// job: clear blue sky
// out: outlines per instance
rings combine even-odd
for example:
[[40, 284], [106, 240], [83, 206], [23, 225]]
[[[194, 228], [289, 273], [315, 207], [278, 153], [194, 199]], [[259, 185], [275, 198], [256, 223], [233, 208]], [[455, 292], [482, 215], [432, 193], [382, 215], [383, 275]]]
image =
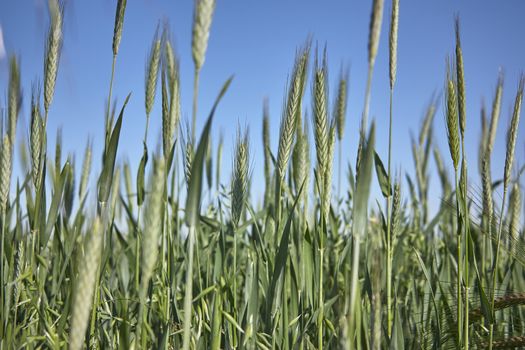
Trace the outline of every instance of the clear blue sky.
[[[235, 79], [219, 108], [214, 124], [214, 142], [220, 129], [224, 132], [225, 143], [223, 181], [230, 175], [231, 146], [234, 142], [236, 124], [249, 125], [253, 171], [253, 191], [260, 199], [262, 173], [261, 114], [263, 98], [268, 96], [270, 104], [273, 150], [277, 148], [278, 128], [286, 82], [292, 66], [296, 47], [302, 44], [307, 36], [328, 48], [331, 100], [334, 96], [337, 74], [342, 63], [351, 65], [349, 103], [343, 151], [345, 157], [354, 164], [366, 80], [367, 46], [371, 1], [353, 0], [339, 1], [262, 1], [218, 0], [201, 79], [198, 125], [199, 131], [221, 85], [229, 75], [235, 74]], [[445, 74], [445, 60], [454, 50], [453, 18], [458, 13], [461, 19], [467, 90], [467, 141], [470, 177], [477, 181], [477, 155], [480, 125], [480, 103], [483, 97], [490, 108], [499, 67], [503, 68], [505, 75], [504, 98], [493, 163], [494, 178], [498, 178], [503, 170], [505, 135], [519, 76], [525, 67], [525, 47], [521, 44], [525, 31], [525, 2], [520, 0], [494, 1], [436, 1], [400, 0], [398, 71], [394, 105], [394, 166], [412, 173], [413, 166], [410, 145], [410, 131], [417, 132], [426, 106], [432, 94], [442, 92]], [[63, 127], [64, 142], [63, 153], [70, 151], [77, 153], [77, 168], [88, 136], [94, 139], [94, 166], [98, 170], [103, 139], [104, 102], [107, 97], [112, 55], [112, 38], [116, 0], [73, 1], [67, 0], [65, 8], [64, 43], [55, 96], [50, 112], [48, 129], [52, 148], [56, 127]], [[117, 65], [114, 94], [121, 103], [128, 92], [133, 92], [124, 120], [119, 155], [131, 159], [135, 171], [142, 149], [141, 143], [145, 122], [144, 99], [144, 67], [153, 34], [159, 21], [168, 19], [181, 65], [183, 118], [190, 118], [193, 66], [191, 55], [191, 30], [193, 0], [129, 0]], [[45, 0], [4, 1], [0, 1], [0, 20], [6, 52], [20, 54], [24, 102], [19, 124], [18, 138], [28, 135], [29, 107], [32, 81], [42, 81], [45, 34], [48, 26], [47, 4]], [[390, 4], [387, 0], [379, 49], [374, 76], [370, 114], [377, 120], [377, 151], [386, 159], [388, 124], [388, 35]], [[435, 136], [448, 165], [449, 161], [441, 100], [434, 124]], [[150, 149], [154, 149], [160, 134], [160, 94], [157, 94], [151, 125]], [[5, 57], [0, 59], [0, 106], [5, 106], [7, 86], [8, 65]], [[524, 164], [524, 120], [521, 124], [517, 147], [517, 162]], [[433, 184], [438, 185], [436, 173], [432, 173]]]

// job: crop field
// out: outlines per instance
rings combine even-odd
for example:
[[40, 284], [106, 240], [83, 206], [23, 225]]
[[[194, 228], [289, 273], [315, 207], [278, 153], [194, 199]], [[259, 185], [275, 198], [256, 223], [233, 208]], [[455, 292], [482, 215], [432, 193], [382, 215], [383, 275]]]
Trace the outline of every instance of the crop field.
[[[366, 82], [358, 130], [345, 128], [351, 76], [346, 68], [334, 75], [336, 84], [329, 90], [327, 50], [309, 38], [298, 45], [284, 92], [279, 126], [271, 125], [268, 105], [250, 123], [262, 123], [262, 135], [253, 135], [246, 126], [227, 131], [236, 141], [231, 155], [223, 154], [223, 141], [211, 142], [223, 98], [236, 77], [225, 80], [209, 110], [197, 110], [202, 66], [215, 64], [205, 59], [216, 0], [195, 0], [191, 35], [192, 87], [181, 84], [179, 59], [166, 25], [159, 25], [146, 58], [144, 89], [112, 105], [120, 42], [126, 40], [127, 0], [114, 0], [115, 14], [112, 48], [111, 74], [108, 78], [102, 154], [94, 154], [92, 142], [88, 142], [83, 153], [63, 157], [60, 132], [55, 147], [50, 147], [48, 120], [54, 118], [52, 106], [64, 47], [64, 4], [58, 0], [48, 0], [49, 24], [42, 58], [43, 78], [31, 87], [21, 85], [20, 57], [10, 54], [0, 125], [0, 349], [402, 349], [525, 349], [525, 243], [522, 220], [522, 171], [516, 149], [520, 144], [519, 126], [525, 77], [506, 76], [514, 90], [503, 89], [503, 73], [494, 76], [495, 90], [481, 114], [466, 109], [469, 83], [463, 57], [461, 16], [450, 22], [454, 51], [449, 55], [438, 98], [432, 99], [412, 140], [410, 172], [392, 165], [395, 139], [391, 129], [403, 121], [394, 113], [398, 54], [399, 0], [373, 0], [370, 4]], [[388, 57], [389, 115], [380, 117], [388, 126], [388, 135], [379, 135], [370, 109], [376, 56], [382, 50]], [[121, 161], [124, 123], [129, 99], [144, 100], [144, 138], [135, 140], [143, 150], [140, 160]], [[465, 130], [482, 120], [477, 158], [467, 158]], [[30, 101], [27, 130], [17, 133], [22, 98]], [[358, 151], [349, 156], [341, 147], [345, 136], [358, 140]], [[265, 165], [261, 181], [253, 181], [253, 161]], [[503, 152], [493, 152], [499, 129], [504, 131]], [[504, 167], [495, 172], [490, 162], [495, 156], [504, 159]], [[388, 27], [386, 45], [379, 45], [383, 20]], [[191, 94], [193, 105], [182, 106], [181, 90]], [[161, 130], [152, 130], [149, 120], [161, 118]], [[156, 132], [161, 136], [155, 149], [147, 144]], [[436, 135], [433, 124], [442, 123], [447, 133]], [[388, 141], [386, 150], [377, 148], [379, 137]], [[446, 140], [443, 150], [436, 146], [435, 137]], [[254, 160], [254, 149], [262, 149], [263, 158]], [[429, 177], [435, 177], [436, 191], [430, 191]], [[186, 124], [180, 110], [192, 111]], [[512, 96], [511, 105], [504, 105], [503, 94]], [[232, 169], [225, 175], [221, 169], [230, 161]], [[15, 159], [20, 159], [21, 171], [15, 169]], [[259, 201], [250, 193], [263, 193]], [[25, 133], [28, 140], [15, 139]]]

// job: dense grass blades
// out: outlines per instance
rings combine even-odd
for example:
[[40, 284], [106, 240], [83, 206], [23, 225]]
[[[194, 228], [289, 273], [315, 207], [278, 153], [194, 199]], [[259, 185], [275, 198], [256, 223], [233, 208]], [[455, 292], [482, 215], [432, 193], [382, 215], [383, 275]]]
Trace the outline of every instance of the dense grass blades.
[[[474, 141], [470, 130], [476, 126], [471, 98], [469, 36], [461, 37], [459, 16], [450, 21], [451, 50], [446, 62], [443, 87], [427, 100], [419, 128], [409, 138], [411, 153], [398, 148], [406, 117], [398, 109], [398, 89], [419, 88], [405, 80], [402, 23], [399, 0], [372, 0], [364, 78], [344, 61], [333, 78], [327, 45], [317, 44], [314, 51], [310, 37], [296, 49], [284, 89], [279, 115], [272, 119], [273, 101], [262, 99], [262, 115], [249, 116], [250, 124], [219, 131], [224, 96], [235, 106], [239, 89], [229, 72], [224, 72], [224, 82], [217, 94], [206, 116], [198, 108], [199, 78], [205, 61], [216, 5], [215, 0], [195, 0], [191, 31], [191, 47], [178, 54], [168, 21], [154, 28], [143, 72], [126, 71], [143, 79], [138, 94], [127, 93], [138, 88], [125, 85], [126, 98], [117, 104], [112, 98], [119, 46], [127, 47], [127, 13], [136, 18], [135, 1], [115, 0], [114, 22], [100, 27], [107, 29], [107, 63], [109, 86], [101, 119], [102, 135], [79, 135], [83, 146], [76, 153], [67, 149], [67, 129], [53, 133], [54, 147], [48, 147], [49, 119], [55, 117], [53, 103], [65, 40], [63, 2], [53, 0], [49, 2], [49, 29], [45, 36], [44, 76], [24, 90], [22, 55], [9, 55], [5, 105], [0, 105], [0, 349], [295, 349], [519, 349], [525, 347], [525, 245], [523, 225], [523, 185], [520, 120], [525, 78], [519, 77], [512, 106], [506, 106], [503, 73], [497, 72], [491, 105], [481, 103], [480, 136]], [[132, 141], [125, 123], [134, 123], [133, 104], [145, 109], [144, 136]], [[385, 84], [377, 84], [379, 102], [371, 107], [372, 80], [376, 59]], [[384, 8], [390, 9], [388, 47], [379, 47]], [[355, 120], [352, 94], [364, 93], [361, 119]], [[505, 139], [498, 133], [501, 115], [509, 107], [510, 115]], [[140, 159], [126, 159], [125, 147], [135, 143], [141, 151]], [[468, 171], [467, 154], [478, 162], [478, 175]], [[473, 142], [479, 143], [477, 158], [467, 152]], [[192, 71], [186, 80], [185, 53]], [[337, 170], [333, 162], [338, 144]], [[413, 164], [397, 162], [412, 158]]]

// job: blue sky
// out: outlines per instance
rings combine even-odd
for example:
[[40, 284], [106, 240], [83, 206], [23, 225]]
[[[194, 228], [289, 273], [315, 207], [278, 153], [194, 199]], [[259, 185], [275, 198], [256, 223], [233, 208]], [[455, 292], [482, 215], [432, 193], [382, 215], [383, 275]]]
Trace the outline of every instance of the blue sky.
[[[295, 50], [309, 35], [321, 46], [327, 45], [331, 100], [334, 96], [336, 81], [341, 64], [350, 65], [350, 86], [343, 158], [354, 164], [358, 138], [358, 128], [363, 104], [367, 65], [367, 44], [371, 1], [350, 0], [342, 1], [254, 1], [226, 0], [217, 2], [206, 59], [201, 74], [198, 125], [199, 130], [223, 82], [232, 74], [236, 76], [220, 106], [214, 124], [214, 142], [218, 140], [218, 132], [223, 131], [225, 143], [223, 181], [229, 177], [236, 125], [249, 125], [253, 171], [253, 191], [260, 199], [262, 174], [261, 120], [263, 99], [268, 96], [270, 105], [273, 150], [277, 148], [279, 122], [287, 78], [292, 68]], [[456, 14], [460, 15], [467, 87], [467, 142], [470, 177], [477, 182], [477, 152], [479, 143], [481, 99], [490, 108], [499, 68], [505, 72], [503, 106], [493, 159], [493, 178], [499, 178], [503, 170], [506, 131], [520, 73], [525, 69], [525, 47], [519, 43], [525, 32], [525, 2], [516, 0], [500, 1], [438, 1], [400, 0], [400, 15], [397, 81], [394, 100], [394, 136], [393, 167], [412, 173], [413, 165], [410, 146], [410, 131], [417, 133], [426, 107], [433, 93], [440, 94], [443, 90], [446, 58], [454, 49], [453, 19]], [[111, 66], [115, 0], [68, 1], [65, 7], [64, 43], [55, 96], [50, 112], [48, 128], [52, 147], [56, 128], [62, 126], [64, 138], [63, 153], [76, 152], [78, 168], [88, 136], [94, 139], [94, 167], [99, 169], [99, 157], [103, 142], [104, 102], [107, 97]], [[119, 152], [121, 159], [128, 157], [136, 168], [142, 149], [141, 143], [145, 122], [144, 91], [144, 67], [151, 40], [159, 21], [168, 20], [181, 65], [182, 99], [182, 117], [190, 119], [193, 70], [191, 55], [191, 31], [193, 0], [129, 0], [116, 70], [114, 95], [121, 104], [128, 92], [133, 93], [125, 115]], [[19, 122], [18, 140], [28, 135], [31, 83], [42, 80], [45, 35], [48, 25], [46, 0], [0, 1], [0, 20], [6, 52], [20, 54], [24, 103]], [[379, 50], [373, 80], [370, 114], [377, 122], [377, 151], [386, 159], [388, 127], [388, 35], [390, 2], [386, 0]], [[450, 165], [441, 100], [434, 123], [434, 135], [446, 161]], [[155, 149], [160, 135], [160, 97], [158, 92], [150, 127], [150, 149]], [[5, 106], [8, 71], [7, 58], [0, 59], [0, 106]], [[524, 143], [522, 122], [516, 150], [518, 163], [524, 163]], [[436, 175], [432, 172], [431, 198], [440, 194]]]

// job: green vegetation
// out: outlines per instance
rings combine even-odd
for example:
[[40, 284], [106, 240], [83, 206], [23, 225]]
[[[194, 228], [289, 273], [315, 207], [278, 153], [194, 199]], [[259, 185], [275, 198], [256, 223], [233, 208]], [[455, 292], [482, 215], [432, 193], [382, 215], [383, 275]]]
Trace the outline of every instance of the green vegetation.
[[[270, 147], [270, 124], [267, 101], [263, 110], [264, 202], [257, 205], [250, 200], [250, 146], [248, 129], [238, 130], [230, 182], [221, 181], [222, 135], [215, 155], [211, 138], [215, 113], [233, 78], [225, 80], [198, 140], [195, 129], [200, 73], [204, 63], [215, 0], [196, 0], [192, 46], [194, 73], [192, 124], [181, 130], [179, 64], [166, 30], [155, 32], [146, 66], [144, 151], [133, 178], [130, 164], [117, 162], [120, 133], [129, 99], [140, 97], [128, 95], [120, 110], [107, 104], [101, 174], [91, 174], [92, 142], [87, 143], [80, 174], [76, 174], [72, 155], [63, 163], [60, 131], [53, 161], [47, 145], [47, 123], [60, 64], [63, 12], [58, 0], [50, 0], [50, 28], [44, 58], [43, 100], [37, 87], [32, 90], [29, 142], [22, 151], [23, 174], [12, 180], [16, 128], [22, 94], [18, 58], [10, 58], [6, 122], [1, 122], [0, 187], [1, 260], [0, 269], [0, 349], [47, 348], [272, 349], [376, 349], [525, 348], [525, 242], [522, 234], [520, 173], [513, 161], [525, 80], [520, 77], [508, 129], [505, 164], [502, 174], [491, 174], [490, 162], [499, 121], [504, 79], [499, 75], [490, 117], [482, 107], [482, 131], [478, 163], [481, 186], [467, 184], [467, 164], [465, 130], [469, 122], [466, 107], [467, 89], [458, 18], [455, 23], [455, 55], [447, 63], [444, 91], [445, 121], [452, 169], [448, 169], [434, 139], [435, 98], [429, 105], [417, 137], [412, 140], [415, 178], [392, 174], [392, 129], [397, 125], [394, 113], [397, 56], [399, 0], [392, 0], [389, 37], [390, 125], [387, 150], [377, 149], [374, 121], [368, 122], [374, 68], [383, 17], [383, 0], [373, 0], [368, 51], [368, 76], [355, 165], [347, 166], [347, 183], [341, 185], [341, 143], [345, 135], [346, 104], [351, 77], [343, 66], [331, 100], [325, 52], [313, 51], [309, 40], [298, 49], [284, 100], [277, 151]], [[148, 125], [158, 88], [162, 107], [162, 148], [157, 153], [147, 149]], [[112, 67], [108, 97], [110, 102], [119, 45], [125, 29], [126, 0], [119, 0], [116, 8]], [[429, 211], [429, 163], [434, 159], [442, 188], [441, 205], [435, 214]], [[337, 196], [332, 193], [335, 144], [339, 144]], [[379, 181], [382, 204], [370, 198], [374, 176]], [[307, 86], [311, 87], [313, 101], [303, 99]], [[96, 188], [89, 188], [89, 177], [96, 177]], [[96, 208], [90, 208], [89, 193], [96, 199]], [[495, 191], [502, 194], [501, 203], [493, 200]], [[303, 112], [310, 102], [310, 118]], [[387, 154], [386, 166], [380, 155]]]

